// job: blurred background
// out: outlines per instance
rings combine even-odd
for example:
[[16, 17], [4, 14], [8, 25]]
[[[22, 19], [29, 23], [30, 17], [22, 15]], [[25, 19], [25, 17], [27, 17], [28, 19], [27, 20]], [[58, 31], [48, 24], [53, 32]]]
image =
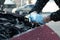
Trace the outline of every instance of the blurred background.
[[[11, 11], [14, 12], [17, 10], [21, 10], [18, 8], [23, 8], [20, 6], [23, 6], [28, 5], [30, 7], [29, 5], [34, 5], [35, 4], [37, 0], [5, 0], [5, 4], [4, 2], [5, 6], [5, 9], [8, 5], [8, 8], [15, 8], [15, 9]], [[59, 9], [55, 2], [53, 1], [55, 0], [50, 0], [45, 6], [42, 11], [45, 12], [54, 12], [58, 10]], [[12, 6], [9, 6], [10, 5]], [[49, 10], [48, 11], [48, 9], [49, 9]]]

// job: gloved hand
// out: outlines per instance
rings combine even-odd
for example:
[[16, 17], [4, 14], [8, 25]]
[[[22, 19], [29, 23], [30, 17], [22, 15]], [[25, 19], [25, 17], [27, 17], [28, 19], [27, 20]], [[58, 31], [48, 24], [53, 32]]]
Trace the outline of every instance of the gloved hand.
[[25, 17], [29, 18], [29, 22], [36, 23], [38, 23], [42, 25], [45, 24], [44, 19], [44, 17], [40, 14], [35, 13], [37, 12], [33, 12], [27, 16]]

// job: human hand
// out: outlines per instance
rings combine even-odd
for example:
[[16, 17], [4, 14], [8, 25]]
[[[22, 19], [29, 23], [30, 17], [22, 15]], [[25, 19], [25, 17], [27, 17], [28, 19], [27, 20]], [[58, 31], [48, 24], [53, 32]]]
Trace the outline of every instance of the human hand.
[[37, 23], [41, 24], [41, 25], [46, 23], [47, 19], [48, 18], [45, 19], [41, 14], [37, 14], [37, 12], [33, 11], [35, 12], [33, 12], [27, 16], [25, 17], [29, 18], [29, 21], [33, 23]]

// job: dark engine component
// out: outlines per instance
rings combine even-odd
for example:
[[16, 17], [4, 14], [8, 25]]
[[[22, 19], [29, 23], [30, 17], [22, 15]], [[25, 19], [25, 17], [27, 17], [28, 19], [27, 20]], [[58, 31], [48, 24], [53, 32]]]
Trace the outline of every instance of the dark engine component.
[[14, 36], [15, 35], [19, 34], [19, 29], [14, 26], [10, 26], [13, 24], [6, 24], [8, 25], [0, 24], [0, 40], [7, 39], [8, 39]]
[[18, 28], [15, 26], [17, 22], [16, 19], [16, 17], [11, 14], [1, 14], [0, 12], [0, 40], [3, 40], [8, 39], [14, 36], [15, 35], [19, 34], [20, 32], [19, 28]]
[[[29, 22], [29, 19], [24, 17], [26, 16], [24, 15], [13, 14], [9, 13], [11, 14], [7, 13], [6, 14], [0, 13], [0, 40], [3, 40], [8, 39], [20, 33], [22, 33], [32, 28], [37, 27], [36, 23], [32, 24], [33, 23]], [[21, 28], [16, 27], [17, 24], [22, 25], [20, 24], [24, 24], [21, 26], [25, 26]], [[16, 19], [17, 19], [17, 20], [16, 21]], [[18, 22], [17, 23], [17, 21], [18, 21]], [[19, 25], [19, 27], [20, 27], [20, 26]]]

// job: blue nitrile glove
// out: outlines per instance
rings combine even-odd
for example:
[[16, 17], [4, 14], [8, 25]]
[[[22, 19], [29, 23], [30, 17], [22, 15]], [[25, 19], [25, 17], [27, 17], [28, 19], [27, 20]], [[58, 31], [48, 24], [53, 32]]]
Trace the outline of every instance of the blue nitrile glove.
[[34, 22], [38, 23], [42, 25], [46, 23], [43, 21], [44, 19], [42, 15], [40, 14], [34, 13], [34, 12], [30, 14], [29, 17], [28, 17], [30, 22]]

